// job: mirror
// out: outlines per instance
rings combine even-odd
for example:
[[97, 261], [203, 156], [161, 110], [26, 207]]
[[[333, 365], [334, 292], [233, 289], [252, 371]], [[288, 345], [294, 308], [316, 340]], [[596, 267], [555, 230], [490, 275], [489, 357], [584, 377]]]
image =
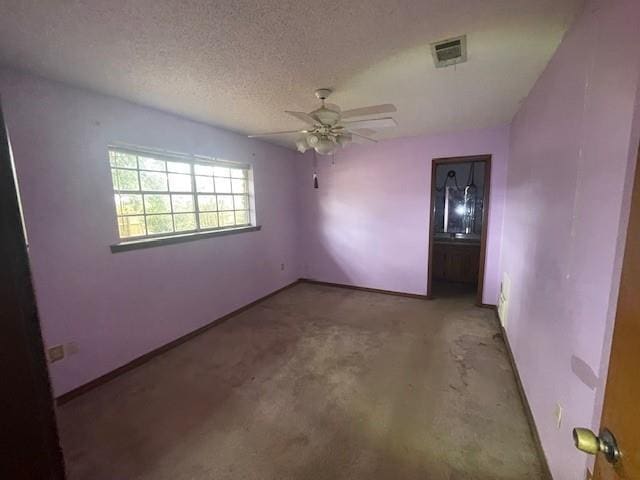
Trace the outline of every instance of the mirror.
[[447, 236], [454, 238], [466, 238], [470, 239], [479, 238], [482, 230], [484, 183], [484, 162], [467, 162], [466, 163], [444, 164], [438, 165], [436, 170], [435, 215], [435, 234], [440, 237]]

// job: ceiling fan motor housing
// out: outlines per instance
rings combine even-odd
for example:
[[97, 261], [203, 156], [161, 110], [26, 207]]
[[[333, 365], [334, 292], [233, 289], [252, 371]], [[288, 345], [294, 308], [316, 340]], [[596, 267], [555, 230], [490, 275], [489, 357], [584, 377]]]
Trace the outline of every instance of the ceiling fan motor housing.
[[327, 125], [332, 126], [336, 124], [340, 119], [340, 113], [339, 109], [326, 108], [328, 106], [324, 106], [310, 113], [311, 116], [315, 118], [323, 125]]
[[322, 101], [326, 100], [329, 97], [332, 92], [332, 90], [327, 88], [322, 88], [315, 91], [315, 94], [318, 99]]

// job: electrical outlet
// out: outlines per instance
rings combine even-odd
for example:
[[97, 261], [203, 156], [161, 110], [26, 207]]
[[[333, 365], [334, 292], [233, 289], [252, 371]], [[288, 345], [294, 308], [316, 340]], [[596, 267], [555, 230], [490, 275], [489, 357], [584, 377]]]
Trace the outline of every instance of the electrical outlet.
[[508, 302], [505, 297], [501, 294], [499, 295], [497, 309], [498, 317], [502, 326], [502, 327], [506, 329], [507, 321]]
[[500, 286], [500, 291], [499, 295], [497, 308], [498, 312], [498, 316], [500, 320], [502, 327], [506, 329], [507, 324], [508, 310], [509, 299], [510, 293], [511, 283], [508, 275], [505, 271], [503, 274], [503, 279]]
[[511, 281], [509, 275], [505, 272], [503, 272], [503, 278], [500, 287], [500, 292], [503, 297], [504, 297], [505, 301], [508, 301], [510, 297]]
[[78, 343], [74, 342], [70, 342], [66, 344], [64, 349], [67, 355], [70, 356], [78, 353], [79, 349]]
[[47, 349], [49, 361], [51, 363], [62, 360], [65, 356], [64, 347], [63, 345], [57, 345], [51, 347]]
[[556, 422], [556, 426], [559, 430], [561, 428], [563, 416], [563, 408], [558, 402], [554, 410], [554, 415]]
[[281, 271], [284, 271], [285, 269], [285, 265], [283, 262], [281, 265]]

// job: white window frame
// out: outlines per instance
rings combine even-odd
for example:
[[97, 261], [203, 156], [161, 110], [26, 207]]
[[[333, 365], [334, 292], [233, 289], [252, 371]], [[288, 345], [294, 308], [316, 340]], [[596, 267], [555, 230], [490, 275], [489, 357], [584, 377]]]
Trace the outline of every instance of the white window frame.
[[[254, 190], [253, 185], [253, 170], [252, 165], [208, 157], [169, 152], [146, 148], [115, 145], [108, 145], [108, 152], [109, 169], [112, 177], [112, 186], [115, 203], [118, 195], [141, 195], [142, 213], [134, 214], [119, 214], [117, 206], [114, 202], [114, 209], [117, 234], [120, 242], [134, 242], [165, 238], [192, 236], [198, 236], [204, 233], [226, 232], [256, 226]], [[167, 170], [166, 163], [164, 172], [160, 171], [141, 168], [138, 157], [150, 158], [167, 162], [181, 162], [190, 164], [189, 174], [191, 182], [191, 191], [171, 191], [169, 184], [169, 174], [174, 173]], [[196, 165], [234, 169], [244, 171], [245, 193], [238, 193], [230, 192], [216, 192], [215, 179], [228, 178], [233, 186], [232, 180], [242, 180], [231, 176], [211, 175], [196, 174], [195, 169]], [[167, 177], [167, 190], [143, 190], [140, 172], [165, 173]], [[128, 236], [121, 236], [120, 225], [120, 218], [134, 216], [143, 217], [145, 234]], [[150, 214], [146, 213], [145, 195], [168, 195], [170, 212], [158, 214]], [[137, 175], [138, 190], [132, 190], [120, 189], [113, 179], [113, 170], [135, 171]], [[154, 215], [171, 215], [173, 226], [173, 232], [148, 233], [148, 217]], [[175, 231], [175, 214], [194, 213], [197, 228], [187, 230]], [[192, 195], [194, 208], [193, 212], [174, 212], [173, 195]], [[136, 156], [136, 168], [113, 165], [112, 161], [112, 151]], [[216, 203], [216, 210], [200, 210], [198, 203], [198, 194], [203, 195], [214, 196]], [[197, 192], [196, 177], [210, 177], [213, 182], [213, 192]], [[216, 213], [218, 226], [212, 227], [201, 227], [201, 214], [210, 214]], [[230, 196], [233, 202], [234, 210], [219, 210], [218, 195]], [[234, 225], [219, 226], [221, 218], [220, 213], [234, 212]], [[235, 209], [236, 195], [247, 197], [247, 210]], [[247, 223], [237, 224], [237, 212], [247, 211]]]

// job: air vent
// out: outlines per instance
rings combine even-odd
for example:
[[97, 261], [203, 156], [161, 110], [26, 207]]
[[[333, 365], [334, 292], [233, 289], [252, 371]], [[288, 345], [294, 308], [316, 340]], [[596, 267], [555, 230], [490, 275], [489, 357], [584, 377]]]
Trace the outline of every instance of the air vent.
[[436, 67], [440, 68], [466, 62], [467, 58], [467, 48], [466, 35], [449, 39], [433, 43], [431, 46], [432, 53]]

